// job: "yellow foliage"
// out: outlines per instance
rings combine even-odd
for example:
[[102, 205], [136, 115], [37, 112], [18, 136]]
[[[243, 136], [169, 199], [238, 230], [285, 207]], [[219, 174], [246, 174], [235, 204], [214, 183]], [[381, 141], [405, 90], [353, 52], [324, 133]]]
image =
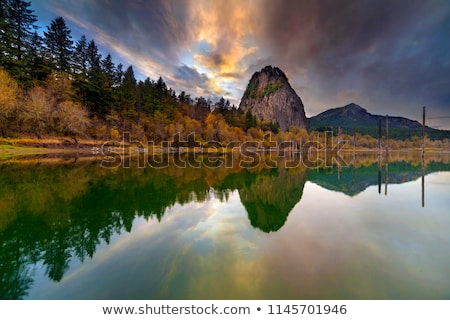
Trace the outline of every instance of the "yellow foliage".
[[214, 126], [214, 124], [215, 124], [217, 120], [216, 116], [212, 113], [210, 113], [205, 120], [205, 124], [208, 125]]
[[116, 140], [116, 141], [120, 140], [120, 135], [119, 131], [115, 128], [111, 128], [110, 132], [110, 136], [112, 140]]
[[16, 109], [17, 101], [17, 97], [19, 90], [17, 83], [14, 81], [4, 69], [0, 68], [0, 117], [4, 117], [6, 118], [10, 116]]
[[83, 134], [88, 127], [90, 123], [87, 112], [82, 106], [72, 101], [64, 101], [58, 105], [55, 111], [55, 115], [54, 115], [57, 120], [58, 125], [58, 129], [64, 134], [72, 135], [77, 134]]
[[54, 104], [53, 97], [49, 96], [44, 88], [40, 87], [35, 87], [30, 91], [29, 96], [26, 102], [22, 111], [21, 116], [24, 121], [29, 124], [36, 134], [39, 139], [40, 135], [45, 128], [50, 125], [51, 119], [51, 114], [53, 110]]
[[249, 136], [253, 139], [257, 141], [260, 141], [262, 138], [264, 134], [264, 132], [260, 129], [258, 127], [258, 129], [251, 127], [253, 128], [249, 128], [247, 132], [248, 132]]

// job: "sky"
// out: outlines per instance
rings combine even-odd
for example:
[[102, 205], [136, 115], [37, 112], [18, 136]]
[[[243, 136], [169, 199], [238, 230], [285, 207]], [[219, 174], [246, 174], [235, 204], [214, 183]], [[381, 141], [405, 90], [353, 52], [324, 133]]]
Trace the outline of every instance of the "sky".
[[267, 65], [277, 66], [285, 72], [291, 85], [302, 99], [307, 117], [313, 116], [330, 108], [342, 106], [352, 102], [359, 104], [373, 114], [386, 114], [420, 120], [423, 106], [427, 106], [427, 124], [435, 128], [450, 129], [450, 0], [444, 0], [338, 0], [278, 0], [155, 0], [151, 1], [139, 0], [31, 0], [43, 32], [55, 17], [62, 16], [71, 30], [74, 42], [83, 34], [95, 40], [104, 56], [110, 52], [116, 64], [132, 65], [139, 81], [149, 77], [156, 80], [161, 76], [178, 93], [183, 90], [195, 97], [200, 95], [214, 100], [221, 96], [238, 105], [252, 74]]

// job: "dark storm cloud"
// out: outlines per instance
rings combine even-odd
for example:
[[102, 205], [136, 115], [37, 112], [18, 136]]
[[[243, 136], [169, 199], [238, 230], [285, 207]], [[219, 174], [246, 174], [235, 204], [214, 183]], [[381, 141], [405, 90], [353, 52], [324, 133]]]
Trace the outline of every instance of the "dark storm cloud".
[[183, 64], [183, 65], [177, 67], [172, 78], [172, 82], [178, 87], [185, 88], [189, 87], [191, 88], [195, 88], [197, 87], [202, 89], [205, 93], [209, 94], [213, 94], [209, 89], [209, 81], [208, 77], [204, 74], [199, 72], [194, 68], [192, 68]]
[[266, 17], [264, 26], [260, 33], [262, 39], [267, 43], [275, 61], [279, 61], [283, 68], [295, 72], [300, 68], [306, 68], [318, 79], [316, 85], [321, 87], [323, 92], [357, 88], [369, 96], [373, 105], [387, 106], [390, 99], [398, 104], [399, 109], [406, 105], [416, 106], [422, 103], [430, 103], [443, 110], [450, 107], [449, 91], [450, 83], [450, 3], [445, 1], [347, 1], [320, 0], [322, 1], [267, 1], [266, 10], [271, 13]]
[[208, 81], [208, 77], [204, 74], [199, 73], [196, 69], [192, 68], [189, 67], [185, 65], [182, 65], [177, 68], [175, 73], [174, 75], [178, 80], [195, 82], [193, 83], [197, 84], [201, 84], [204, 83]]
[[288, 63], [299, 64], [305, 64], [312, 63], [319, 71], [335, 75], [346, 70], [345, 68], [351, 65], [380, 47], [384, 47], [390, 44], [392, 39], [398, 39], [404, 31], [417, 22], [417, 11], [421, 6], [411, 1], [362, 1], [309, 0], [305, 1], [268, 1], [267, 10], [270, 14], [266, 17], [263, 32], [272, 49], [286, 58]]
[[72, 1], [65, 0], [61, 1], [51, 1], [55, 11], [69, 15], [76, 23], [85, 22], [96, 27], [109, 35], [120, 45], [139, 54], [146, 54], [155, 59], [167, 61], [174, 60], [187, 37], [186, 19], [184, 2], [178, 1], [165, 1], [161, 0], [147, 1], [134, 0], [130, 1], [114, 0], [80, 1], [74, 6]]

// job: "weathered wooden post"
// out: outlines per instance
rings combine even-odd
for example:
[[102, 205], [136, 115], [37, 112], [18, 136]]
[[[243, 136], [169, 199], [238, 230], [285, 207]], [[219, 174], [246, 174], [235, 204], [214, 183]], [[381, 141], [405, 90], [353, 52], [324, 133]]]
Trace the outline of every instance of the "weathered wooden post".
[[389, 118], [387, 114], [386, 116], [386, 143], [385, 162], [385, 195], [387, 195], [388, 181], [388, 174], [389, 156], [388, 152], [389, 146]]
[[380, 116], [379, 120], [378, 135], [378, 156], [381, 156], [381, 146], [382, 130], [382, 120]]
[[381, 164], [381, 156], [379, 156], [378, 159], [378, 193], [381, 194], [381, 180], [382, 176], [381, 169], [382, 165]]
[[426, 108], [424, 105], [423, 110], [423, 116], [422, 135], [422, 207], [424, 207], [425, 203], [425, 191], [424, 193], [425, 186], [425, 182], [424, 178], [425, 172], [425, 160], [424, 156], [425, 148], [425, 121], [426, 117], [425, 115], [426, 109]]
[[378, 193], [381, 194], [381, 166], [382, 168], [381, 159], [381, 142], [382, 126], [381, 128], [382, 122], [381, 117], [379, 118], [378, 137]]
[[425, 141], [425, 120], [426, 116], [425, 118], [426, 107], [424, 105], [423, 110], [423, 116], [422, 133], [422, 157], [424, 157]]
[[354, 165], [356, 165], [356, 129], [354, 125], [353, 144], [353, 155]]
[[388, 152], [389, 144], [389, 118], [387, 114], [386, 117], [386, 121], [385, 119], [386, 123], [386, 153]]
[[422, 207], [424, 207], [425, 203], [425, 193], [424, 191], [425, 187], [425, 182], [424, 178], [425, 172], [425, 165], [424, 158], [422, 158], [422, 182], [421, 180], [422, 184]]

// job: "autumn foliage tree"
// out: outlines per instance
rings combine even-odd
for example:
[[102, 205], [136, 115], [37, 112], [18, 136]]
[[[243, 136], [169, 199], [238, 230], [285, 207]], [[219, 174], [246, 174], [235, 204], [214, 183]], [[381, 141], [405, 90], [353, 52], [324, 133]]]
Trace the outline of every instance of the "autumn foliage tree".
[[4, 137], [7, 133], [7, 129], [9, 125], [17, 114], [17, 102], [19, 91], [18, 85], [9, 75], [4, 69], [0, 67], [0, 134]]
[[78, 144], [77, 135], [84, 135], [90, 124], [86, 110], [79, 104], [73, 101], [73, 92], [71, 82], [67, 75], [53, 73], [43, 86], [37, 86], [30, 90], [20, 115], [23, 122], [30, 128], [32, 133], [39, 139], [46, 133], [68, 136], [72, 138]]
[[[309, 132], [293, 125], [286, 131], [280, 131], [277, 122], [257, 118], [250, 111], [244, 112], [231, 103], [228, 97], [216, 97], [214, 101], [207, 97], [194, 97], [182, 90], [178, 96], [170, 85], [174, 80], [165, 81], [161, 75], [152, 80], [148, 77], [144, 80], [136, 79], [134, 67], [115, 64], [111, 54], [102, 55], [94, 39], [87, 39], [84, 35], [74, 41], [69, 27], [63, 17], [56, 17], [41, 33], [30, 2], [21, 0], [0, 0], [0, 134], [4, 137], [31, 135], [40, 138], [48, 134], [54, 137], [69, 137], [77, 143], [79, 137], [106, 140], [119, 140], [125, 132], [130, 133], [132, 139], [159, 143], [173, 139], [176, 134], [182, 142], [195, 136], [200, 142], [215, 141], [225, 145], [231, 142], [249, 140], [270, 143], [266, 138], [269, 133], [277, 142], [292, 141], [292, 146], [298, 146], [307, 141], [323, 141], [318, 132]], [[356, 135], [352, 130], [351, 137], [341, 135], [344, 140], [353, 139], [357, 148], [375, 148], [377, 140], [366, 132]], [[422, 144], [419, 138], [406, 137], [397, 143], [389, 141], [392, 147], [417, 148]], [[434, 146], [449, 146], [437, 142]], [[197, 144], [188, 142], [192, 146]]]
[[49, 127], [51, 122], [52, 106], [54, 104], [54, 100], [52, 96], [48, 95], [45, 89], [41, 87], [36, 87], [31, 89], [29, 93], [21, 113], [21, 118], [26, 125], [31, 129], [38, 139], [40, 139], [42, 135]]

